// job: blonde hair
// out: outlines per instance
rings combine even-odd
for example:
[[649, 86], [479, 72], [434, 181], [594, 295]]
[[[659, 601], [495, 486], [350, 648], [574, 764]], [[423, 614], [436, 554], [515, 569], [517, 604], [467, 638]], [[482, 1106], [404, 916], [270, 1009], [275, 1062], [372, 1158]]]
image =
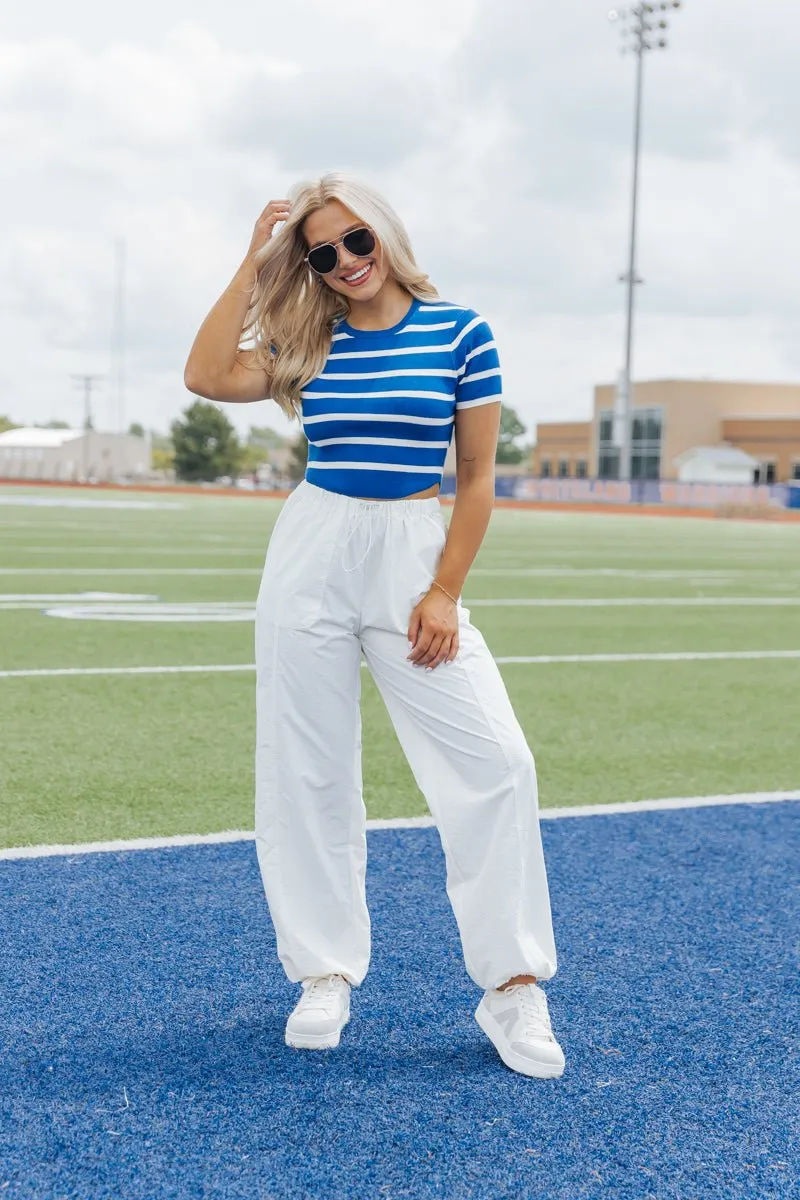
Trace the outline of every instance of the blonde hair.
[[346, 298], [328, 287], [304, 261], [308, 250], [301, 227], [308, 216], [337, 199], [375, 232], [391, 275], [408, 293], [421, 300], [438, 300], [438, 292], [417, 265], [406, 230], [390, 204], [372, 188], [342, 173], [328, 173], [316, 181], [298, 183], [290, 192], [290, 218], [255, 256], [257, 277], [243, 331], [243, 338], [254, 342], [254, 363], [271, 371], [271, 396], [290, 419], [301, 419], [301, 388], [321, 372], [330, 349], [334, 323], [350, 311]]

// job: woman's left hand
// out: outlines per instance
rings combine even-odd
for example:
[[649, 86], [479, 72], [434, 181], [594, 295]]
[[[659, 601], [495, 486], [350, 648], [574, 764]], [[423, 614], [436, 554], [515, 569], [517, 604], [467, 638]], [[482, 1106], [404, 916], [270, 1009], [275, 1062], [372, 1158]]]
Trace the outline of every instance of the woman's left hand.
[[449, 597], [437, 587], [432, 587], [415, 607], [411, 615], [407, 637], [412, 646], [408, 659], [412, 664], [433, 669], [441, 663], [452, 661], [456, 656], [459, 644], [457, 607]]

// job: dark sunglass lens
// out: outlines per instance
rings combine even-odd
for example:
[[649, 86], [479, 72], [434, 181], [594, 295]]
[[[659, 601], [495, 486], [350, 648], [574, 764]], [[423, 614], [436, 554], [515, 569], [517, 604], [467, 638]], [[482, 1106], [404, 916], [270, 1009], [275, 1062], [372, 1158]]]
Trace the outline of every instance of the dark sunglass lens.
[[308, 257], [309, 264], [317, 273], [324, 274], [331, 272], [336, 266], [338, 261], [336, 248], [330, 244], [326, 244], [315, 248], [309, 252]]
[[375, 237], [369, 229], [361, 228], [346, 234], [343, 239], [343, 243], [348, 252], [358, 257], [365, 257], [371, 254], [375, 247]]

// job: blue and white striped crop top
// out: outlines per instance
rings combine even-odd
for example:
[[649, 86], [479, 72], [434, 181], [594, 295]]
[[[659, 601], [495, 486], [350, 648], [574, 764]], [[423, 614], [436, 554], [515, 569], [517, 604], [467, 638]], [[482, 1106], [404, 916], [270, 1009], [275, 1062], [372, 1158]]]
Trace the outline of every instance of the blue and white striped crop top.
[[389, 329], [362, 331], [342, 320], [335, 326], [331, 350], [322, 372], [301, 390], [303, 428], [309, 441], [306, 480], [323, 489], [351, 496], [396, 499], [422, 491], [441, 481], [445, 457], [453, 435], [455, 411], [501, 400], [501, 381], [498, 355], [489, 325], [472, 310], [441, 301], [423, 302], [415, 298], [403, 320]]

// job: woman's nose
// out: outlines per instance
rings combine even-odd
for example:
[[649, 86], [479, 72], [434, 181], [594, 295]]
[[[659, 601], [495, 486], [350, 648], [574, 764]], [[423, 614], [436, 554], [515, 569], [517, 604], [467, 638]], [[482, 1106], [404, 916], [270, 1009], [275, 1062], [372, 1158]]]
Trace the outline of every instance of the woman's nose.
[[353, 268], [359, 262], [358, 258], [346, 250], [342, 243], [337, 248], [339, 270], [346, 271]]

